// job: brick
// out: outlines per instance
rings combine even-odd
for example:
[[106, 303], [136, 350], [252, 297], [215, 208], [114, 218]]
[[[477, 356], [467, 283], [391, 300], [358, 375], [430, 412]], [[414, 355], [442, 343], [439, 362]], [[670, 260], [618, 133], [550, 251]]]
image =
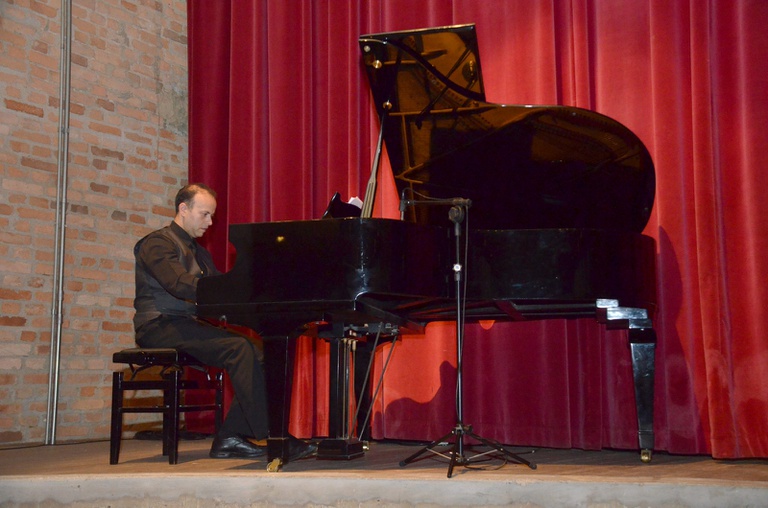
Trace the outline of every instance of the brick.
[[139, 143], [148, 144], [148, 145], [152, 143], [152, 137], [142, 136], [132, 132], [127, 132], [125, 136], [128, 140]]
[[129, 222], [136, 224], [146, 224], [146, 220], [143, 216], [134, 214], [131, 214], [129, 218]]
[[44, 3], [37, 0], [30, 0], [30, 6], [33, 11], [43, 15], [50, 18], [56, 18], [58, 15], [58, 10], [54, 8], [49, 6]]
[[54, 219], [55, 215], [54, 211], [46, 210], [41, 210], [30, 208], [17, 208], [18, 217], [28, 219], [36, 219], [42, 221], [50, 221]]
[[25, 326], [27, 322], [27, 318], [20, 316], [0, 316], [0, 326]]
[[7, 231], [0, 231], [0, 242], [7, 244], [12, 244], [26, 246], [30, 245], [30, 239], [27, 235], [15, 234], [11, 232]]
[[10, 142], [10, 147], [12, 151], [22, 153], [29, 153], [31, 148], [29, 144], [25, 142], [21, 142], [17, 140], [11, 139]]
[[76, 115], [84, 115], [85, 113], [85, 106], [81, 104], [74, 103], [70, 103], [70, 113]]
[[115, 111], [115, 103], [111, 101], [104, 99], [96, 99], [96, 104], [100, 107], [108, 111]]
[[24, 310], [21, 304], [7, 300], [5, 301], [0, 301], [0, 313], [5, 314], [11, 315], [15, 315], [22, 314]]
[[37, 52], [28, 53], [28, 61], [41, 67], [47, 70], [56, 71], [58, 67], [59, 62], [57, 57], [52, 56], [45, 54]]
[[0, 42], [1, 42], [8, 46], [23, 47], [27, 44], [27, 40], [22, 33], [15, 33], [6, 29], [2, 26], [0, 26]]
[[168, 39], [173, 40], [182, 44], [187, 45], [187, 36], [176, 31], [171, 29], [164, 29], [163, 36]]
[[138, 9], [136, 4], [125, 0], [121, 0], [121, 4], [126, 10], [134, 12], [137, 12]]
[[106, 321], [102, 323], [102, 328], [106, 331], [114, 331], [131, 332], [133, 331], [133, 327], [131, 323], [124, 322], [120, 323], [114, 323], [110, 321]]
[[93, 122], [89, 124], [89, 129], [95, 132], [100, 132], [116, 136], [121, 136], [122, 134], [121, 129], [111, 126], [106, 125], [99, 123]]
[[0, 443], [17, 443], [21, 442], [24, 434], [20, 431], [0, 431]]
[[23, 291], [0, 288], [0, 300], [27, 300], [27, 301], [31, 299], [31, 291]]
[[84, 56], [75, 53], [71, 53], [71, 62], [76, 65], [86, 68], [88, 67], [88, 60], [89, 59]]
[[42, 108], [10, 99], [4, 99], [4, 103], [6, 108], [28, 114], [43, 118], [44, 112]]
[[57, 164], [54, 162], [43, 161], [32, 157], [23, 157], [21, 161], [21, 165], [31, 168], [54, 172], [57, 170]]
[[96, 156], [118, 159], [119, 160], [123, 160], [125, 156], [123, 152], [100, 147], [96, 146], [91, 146], [91, 153]]

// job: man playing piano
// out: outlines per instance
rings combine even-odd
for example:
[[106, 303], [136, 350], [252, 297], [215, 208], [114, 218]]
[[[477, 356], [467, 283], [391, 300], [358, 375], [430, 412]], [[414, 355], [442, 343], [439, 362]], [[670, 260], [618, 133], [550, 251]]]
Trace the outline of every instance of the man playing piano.
[[[230, 378], [235, 394], [231, 407], [213, 441], [210, 453], [211, 458], [257, 458], [265, 455], [265, 449], [252, 443], [248, 438], [265, 439], [268, 433], [267, 403], [261, 351], [251, 339], [226, 329], [208, 324], [196, 318], [196, 294], [198, 282], [202, 277], [219, 274], [208, 251], [196, 242], [211, 224], [216, 208], [216, 193], [204, 184], [190, 184], [179, 190], [175, 199], [175, 217], [169, 225], [145, 236], [134, 246], [136, 287], [134, 324], [137, 345], [149, 348], [178, 348], [207, 364], [225, 370]], [[311, 456], [317, 450], [317, 446], [291, 437], [289, 444], [289, 461]]]

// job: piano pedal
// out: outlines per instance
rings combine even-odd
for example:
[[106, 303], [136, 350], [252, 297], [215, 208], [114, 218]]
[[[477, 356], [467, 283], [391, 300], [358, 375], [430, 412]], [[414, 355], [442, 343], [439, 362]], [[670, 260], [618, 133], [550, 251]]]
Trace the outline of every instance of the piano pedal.
[[283, 462], [281, 458], [276, 458], [274, 459], [268, 463], [267, 468], [267, 472], [274, 473], [279, 472], [279, 471], [283, 464]]

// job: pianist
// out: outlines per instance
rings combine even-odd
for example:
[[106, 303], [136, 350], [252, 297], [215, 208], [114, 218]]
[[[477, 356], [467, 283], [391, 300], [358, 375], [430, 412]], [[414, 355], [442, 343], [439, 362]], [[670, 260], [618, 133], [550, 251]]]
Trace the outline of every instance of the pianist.
[[[211, 254], [195, 240], [203, 235], [212, 222], [216, 207], [216, 193], [204, 184], [191, 184], [180, 189], [175, 198], [175, 217], [171, 223], [139, 240], [134, 248], [136, 288], [134, 325], [137, 345], [152, 348], [177, 348], [186, 352], [208, 365], [224, 369], [231, 380], [235, 395], [229, 411], [213, 441], [209, 456], [216, 458], [257, 458], [265, 455], [265, 449], [252, 443], [249, 438], [260, 440], [266, 438], [268, 433], [268, 419], [264, 377], [260, 350], [250, 339], [227, 330], [197, 320], [195, 302], [198, 279], [220, 273], [213, 264]], [[317, 446], [291, 437], [289, 447], [289, 460], [295, 460], [314, 454]]]

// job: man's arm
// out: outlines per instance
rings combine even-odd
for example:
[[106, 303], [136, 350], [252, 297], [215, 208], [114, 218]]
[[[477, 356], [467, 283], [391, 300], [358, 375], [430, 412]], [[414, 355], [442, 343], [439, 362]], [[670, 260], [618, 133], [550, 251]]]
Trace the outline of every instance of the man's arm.
[[143, 264], [149, 274], [158, 281], [160, 285], [174, 297], [194, 302], [196, 298], [196, 290], [199, 277], [188, 273], [180, 258], [177, 245], [171, 240], [161, 235], [148, 237], [141, 245], [137, 257], [137, 261]]

